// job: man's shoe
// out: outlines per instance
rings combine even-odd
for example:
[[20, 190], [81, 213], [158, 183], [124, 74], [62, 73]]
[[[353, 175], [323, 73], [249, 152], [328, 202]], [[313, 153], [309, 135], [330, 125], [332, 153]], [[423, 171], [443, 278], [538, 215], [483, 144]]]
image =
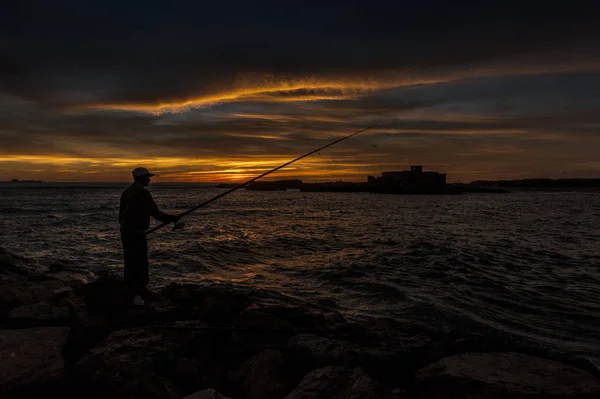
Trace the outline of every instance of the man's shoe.
[[145, 292], [141, 293], [141, 297], [146, 301], [156, 301], [162, 298], [161, 297], [159, 294], [146, 290]]

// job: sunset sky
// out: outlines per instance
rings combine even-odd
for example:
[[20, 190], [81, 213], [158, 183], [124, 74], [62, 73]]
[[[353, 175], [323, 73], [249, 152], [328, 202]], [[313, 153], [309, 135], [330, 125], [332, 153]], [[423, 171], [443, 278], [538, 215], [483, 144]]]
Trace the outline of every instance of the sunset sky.
[[308, 181], [333, 180], [365, 181], [367, 175], [423, 163], [426, 169], [448, 173], [448, 181], [538, 177], [600, 177], [600, 1], [572, 1], [535, 7], [532, 2], [431, 1], [289, 2], [63, 1], [20, 1], [16, 7], [0, 15], [0, 180], [37, 179], [52, 181], [128, 181], [134, 167], [145, 166], [162, 174], [158, 181], [231, 181], [247, 179], [342, 136], [376, 123], [378, 127], [272, 175], [273, 179], [295, 177]]

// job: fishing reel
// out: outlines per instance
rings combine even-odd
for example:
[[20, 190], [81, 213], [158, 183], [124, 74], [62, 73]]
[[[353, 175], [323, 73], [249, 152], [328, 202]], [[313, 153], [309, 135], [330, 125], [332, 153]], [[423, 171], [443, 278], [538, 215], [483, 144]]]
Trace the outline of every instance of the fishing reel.
[[179, 219], [174, 224], [172, 231], [180, 230], [184, 228], [185, 227], [185, 223], [183, 220]]

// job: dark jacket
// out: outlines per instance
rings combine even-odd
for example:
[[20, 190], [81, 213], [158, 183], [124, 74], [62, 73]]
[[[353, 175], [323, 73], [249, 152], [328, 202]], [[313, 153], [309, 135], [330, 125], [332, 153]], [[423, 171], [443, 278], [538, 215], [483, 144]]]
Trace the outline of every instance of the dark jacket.
[[168, 222], [173, 220], [174, 216], [161, 212], [153, 199], [151, 193], [138, 182], [135, 182], [122, 193], [120, 201], [119, 220], [121, 233], [144, 233], [149, 227], [151, 216], [162, 222]]

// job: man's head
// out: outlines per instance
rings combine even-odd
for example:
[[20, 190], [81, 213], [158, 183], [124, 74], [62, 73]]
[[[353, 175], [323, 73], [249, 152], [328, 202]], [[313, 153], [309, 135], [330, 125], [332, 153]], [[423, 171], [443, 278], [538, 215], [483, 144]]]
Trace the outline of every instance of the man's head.
[[156, 174], [150, 173], [148, 169], [142, 167], [138, 167], [133, 170], [132, 173], [134, 180], [142, 184], [142, 186], [146, 186], [150, 183], [150, 178], [154, 176], [159, 176]]

